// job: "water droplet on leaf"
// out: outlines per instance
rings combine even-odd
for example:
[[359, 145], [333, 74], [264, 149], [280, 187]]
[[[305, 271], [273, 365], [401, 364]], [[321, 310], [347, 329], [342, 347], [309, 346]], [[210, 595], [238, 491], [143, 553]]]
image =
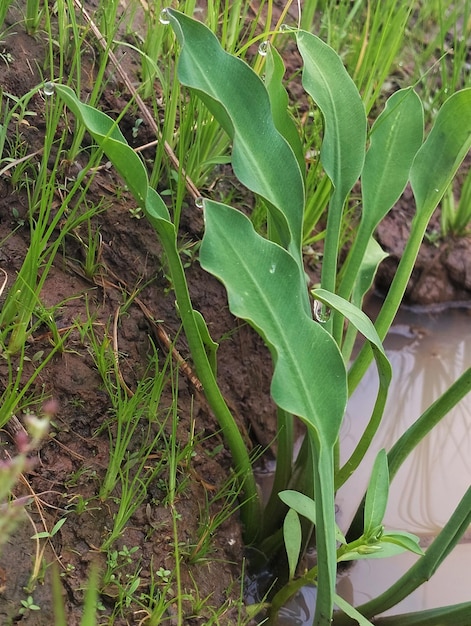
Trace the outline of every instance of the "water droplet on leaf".
[[45, 83], [43, 87], [43, 91], [44, 95], [48, 96], [52, 96], [53, 95], [55, 90], [55, 86], [53, 82], [48, 81], [48, 82]]
[[266, 56], [268, 52], [269, 46], [270, 45], [268, 41], [264, 41], [260, 43], [258, 50], [258, 54], [261, 56]]
[[324, 304], [317, 300], [315, 300], [313, 304], [313, 314], [315, 320], [321, 323], [326, 323], [329, 321], [331, 312], [329, 308]]
[[160, 13], [159, 20], [161, 24], [166, 25], [170, 24], [170, 20], [169, 13], [167, 8], [164, 8]]
[[200, 208], [201, 210], [204, 206], [204, 198], [202, 197], [198, 197], [195, 199], [195, 203], [196, 207]]
[[272, 263], [269, 269], [269, 273], [272, 274], [274, 274], [276, 269], [276, 264], [274, 263]]

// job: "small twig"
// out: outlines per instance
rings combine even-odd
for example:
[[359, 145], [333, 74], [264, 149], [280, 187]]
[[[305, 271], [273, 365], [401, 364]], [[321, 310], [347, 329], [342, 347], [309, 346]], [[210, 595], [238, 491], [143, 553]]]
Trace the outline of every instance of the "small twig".
[[[174, 346], [174, 343], [149, 309], [138, 297], [133, 295], [126, 284], [106, 265], [106, 271], [116, 282], [114, 283], [101, 277], [93, 277], [93, 283], [104, 289], [108, 287], [119, 290], [124, 290], [129, 297], [133, 299], [155, 331], [159, 341], [167, 351], [171, 352], [173, 359], [198, 392], [203, 392], [203, 386], [191, 367]], [[117, 323], [119, 315], [119, 309], [115, 312], [113, 328], [113, 348], [116, 361], [119, 354], [117, 340]], [[83, 278], [87, 279], [86, 275], [79, 270], [75, 265], [69, 263], [68, 265]], [[126, 391], [132, 395], [132, 392], [128, 387]], [[122, 381], [125, 388], [128, 386]]]
[[135, 297], [134, 300], [144, 314], [147, 319], [155, 330], [159, 341], [172, 355], [178, 366], [191, 382], [197, 391], [201, 392], [203, 391], [203, 387], [200, 381], [190, 366], [180, 354], [175, 347], [173, 343], [161, 324], [156, 321], [150, 310], [139, 298]]
[[4, 427], [14, 441], [19, 434], [20, 434], [26, 438], [28, 438], [28, 433], [24, 427], [15, 415], [11, 415], [9, 420]]
[[1, 286], [0, 287], [0, 295], [2, 294], [4, 290], [8, 280], [8, 275], [6, 271], [2, 268], [0, 268], [0, 272], [2, 272], [4, 276], [3, 282]]

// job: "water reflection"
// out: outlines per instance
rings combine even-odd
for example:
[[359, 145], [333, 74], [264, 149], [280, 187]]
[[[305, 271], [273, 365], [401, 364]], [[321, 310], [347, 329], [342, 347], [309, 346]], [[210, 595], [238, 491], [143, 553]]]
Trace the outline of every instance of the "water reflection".
[[[404, 310], [399, 313], [385, 344], [393, 369], [393, 377], [383, 422], [375, 438], [375, 442], [361, 466], [339, 492], [337, 500], [340, 512], [339, 522], [344, 531], [348, 527], [366, 487], [377, 451], [383, 447], [389, 450], [406, 429], [471, 365], [471, 309], [451, 309], [438, 313]], [[385, 521], [386, 527], [417, 533], [425, 549], [445, 523], [471, 482], [471, 398], [465, 398], [424, 440], [400, 469], [393, 482]], [[395, 614], [468, 601], [471, 595], [468, 570], [471, 559], [471, 534], [468, 530], [461, 543], [442, 564], [432, 579], [398, 605], [384, 614]], [[406, 554], [384, 560], [363, 560], [356, 563], [339, 577], [338, 591], [348, 602], [358, 606], [388, 589], [417, 559], [413, 554]], [[342, 432], [342, 462], [346, 461], [354, 449], [370, 417], [378, 386], [376, 373], [373, 367], [367, 374], [350, 401]], [[307, 586], [280, 614], [278, 625], [310, 626], [314, 611], [315, 589]]]
[[[342, 515], [341, 525], [347, 527], [358, 501], [349, 494], [361, 494], [366, 487], [375, 453], [384, 446], [388, 451], [403, 433], [471, 364], [471, 310], [450, 309], [440, 314], [401, 311], [385, 344], [393, 369], [393, 378], [383, 423], [377, 434], [374, 445], [357, 472], [340, 491], [338, 501]], [[411, 531], [420, 535], [424, 548], [444, 525], [471, 482], [471, 410], [469, 398], [465, 398], [424, 440], [399, 471], [391, 486], [391, 495], [385, 519], [386, 527]], [[467, 576], [471, 545], [460, 545], [443, 564], [433, 579], [389, 613], [423, 609], [469, 600], [470, 592]], [[345, 598], [358, 605], [386, 590], [416, 559], [412, 554], [385, 560], [365, 561], [355, 564], [350, 573]], [[378, 381], [372, 368], [351, 399], [342, 434], [342, 454], [344, 462], [353, 450], [368, 420], [374, 401]], [[471, 534], [468, 530], [463, 541], [471, 541]], [[343, 594], [343, 584], [340, 580], [339, 591]]]

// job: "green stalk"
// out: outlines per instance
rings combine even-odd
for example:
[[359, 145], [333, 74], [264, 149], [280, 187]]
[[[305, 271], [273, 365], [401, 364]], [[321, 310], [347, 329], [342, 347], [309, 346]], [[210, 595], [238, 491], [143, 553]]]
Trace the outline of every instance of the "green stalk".
[[[380, 614], [397, 604], [412, 593], [420, 586], [432, 577], [439, 566], [457, 544], [471, 523], [471, 486], [465, 494], [445, 526], [427, 550], [424, 556], [420, 557], [416, 563], [395, 583], [387, 590], [379, 596], [357, 608], [359, 612], [367, 618]], [[357, 622], [343, 615], [333, 622], [339, 626], [349, 626]]]
[[[434, 402], [399, 439], [394, 445], [388, 454], [388, 460], [390, 483], [405, 460], [418, 444], [471, 390], [471, 368], [468, 368], [443, 395]], [[359, 537], [363, 531], [363, 512], [365, 499], [363, 498], [350, 527], [347, 534], [347, 540], [351, 540], [355, 537]]]
[[148, 215], [151, 222], [156, 230], [165, 251], [175, 293], [179, 312], [197, 375], [203, 387], [205, 396], [214, 412], [231, 452], [234, 462], [236, 472], [243, 487], [244, 499], [244, 505], [241, 509], [241, 516], [245, 529], [244, 533], [247, 542], [252, 543], [260, 533], [261, 525], [261, 508], [254, 476], [248, 452], [242, 436], [218, 386], [196, 322], [182, 263], [176, 247], [175, 232], [172, 224]]
[[468, 626], [471, 622], [471, 602], [464, 603], [411, 613], [396, 615], [375, 620], [376, 626]]
[[166, 254], [180, 315], [198, 377], [202, 384], [205, 395], [221, 427], [232, 454], [236, 470], [245, 498], [241, 511], [242, 520], [245, 525], [245, 535], [248, 542], [253, 542], [259, 533], [261, 526], [261, 516], [260, 503], [248, 451], [237, 425], [218, 387], [214, 372], [208, 357], [198, 323], [196, 313], [193, 309], [182, 263], [178, 250], [176, 229], [170, 218], [167, 207], [154, 189], [150, 187], [146, 171], [140, 159], [127, 143], [113, 120], [108, 116], [89, 106], [81, 103], [72, 90], [64, 85], [56, 85], [57, 92], [73, 112], [82, 122], [116, 167], [118, 172], [126, 182], [137, 203], [145, 213], [159, 237]]
[[27, 0], [26, 5], [26, 12], [25, 21], [26, 29], [29, 35], [33, 35], [37, 30], [41, 18], [42, 10], [40, 12], [40, 0]]
[[[440, 109], [433, 127], [426, 140], [416, 155], [410, 173], [410, 181], [414, 194], [417, 210], [411, 225], [411, 232], [387, 296], [375, 324], [376, 329], [381, 340], [385, 337], [401, 303], [429, 222], [434, 211], [454, 177], [457, 170], [471, 146], [471, 135], [469, 131], [471, 123], [471, 89], [464, 89], [450, 97]], [[372, 353], [369, 346], [365, 345], [359, 354], [349, 373], [349, 390], [351, 394], [364, 375], [371, 361]]]
[[443, 394], [439, 399], [435, 401], [397, 441], [388, 454], [388, 458], [390, 481], [394, 478], [405, 459], [418, 444], [471, 390], [471, 368], [468, 368]]
[[293, 416], [282, 409], [278, 407], [277, 414], [278, 419], [277, 426], [277, 459], [274, 479], [270, 497], [265, 508], [264, 515], [264, 528], [262, 533], [262, 537], [269, 537], [274, 532], [281, 527], [281, 519], [285, 512], [284, 507], [280, 506], [279, 492], [288, 487], [292, 472], [292, 466], [294, 439], [293, 430]]

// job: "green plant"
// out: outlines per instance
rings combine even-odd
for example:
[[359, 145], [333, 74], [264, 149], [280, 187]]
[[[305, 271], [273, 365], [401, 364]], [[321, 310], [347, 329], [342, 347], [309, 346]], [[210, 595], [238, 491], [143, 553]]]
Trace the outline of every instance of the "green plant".
[[[250, 221], [236, 209], [208, 199], [204, 200], [205, 232], [200, 252], [201, 265], [225, 284], [232, 313], [250, 323], [260, 333], [271, 350], [275, 366], [271, 392], [279, 410], [278, 459], [275, 485], [263, 523], [248, 456], [215, 381], [214, 354], [203, 319], [191, 307], [176, 243], [176, 232], [165, 205], [149, 185], [142, 164], [109, 117], [81, 103], [67, 86], [57, 85], [55, 90], [87, 128], [126, 181], [137, 202], [158, 232], [167, 256], [182, 321], [198, 375], [232, 451], [238, 476], [244, 478], [241, 510], [249, 542], [256, 537], [266, 552], [281, 548], [283, 518], [288, 514], [284, 528], [292, 578], [300, 553], [315, 529], [318, 566], [303, 578], [318, 584], [315, 626], [331, 623], [335, 602], [344, 614], [334, 616], [339, 623], [354, 619], [367, 623], [360, 613], [335, 596], [336, 560], [388, 555], [388, 548], [420, 552], [415, 538], [385, 531], [381, 525], [394, 458], [380, 455], [374, 469], [365, 503], [360, 507], [361, 529], [348, 532], [345, 545], [338, 550], [334, 502], [336, 489], [356, 470], [380, 424], [392, 372], [381, 343], [400, 304], [430, 217], [471, 144], [470, 125], [471, 89], [452, 95], [442, 107], [429, 134], [423, 143], [423, 112], [420, 100], [410, 87], [394, 93], [370, 130], [359, 93], [335, 52], [314, 35], [301, 30], [292, 31], [303, 60], [303, 86], [321, 111], [323, 122], [321, 164], [332, 185], [324, 246], [321, 288], [311, 291], [316, 303], [313, 315], [301, 254], [305, 193], [302, 148], [286, 109], [280, 74], [268, 73], [265, 85], [243, 61], [223, 51], [214, 35], [203, 25], [169, 8], [166, 14], [181, 44], [178, 80], [199, 95], [232, 139], [232, 165], [235, 174], [246, 187], [260, 196], [267, 209], [267, 239], [256, 233]], [[410, 181], [418, 210], [402, 260], [375, 326], [360, 309], [383, 253], [372, 237], [375, 229]], [[357, 385], [374, 355], [381, 382], [371, 420], [355, 452], [343, 467], [338, 467], [338, 437], [348, 395]], [[436, 546], [419, 559], [424, 576], [431, 574], [469, 524], [469, 493], [436, 540]], [[338, 266], [342, 221], [350, 191], [361, 175], [363, 209], [355, 240], [342, 267]], [[301, 419], [308, 429], [305, 439], [293, 468], [293, 415]], [[287, 488], [312, 502], [307, 516], [291, 498], [280, 507], [278, 494]], [[363, 610], [365, 615], [375, 614], [399, 596], [395, 588]], [[423, 420], [407, 432], [407, 454], [428, 431]], [[368, 340], [347, 373], [352, 344], [358, 330]], [[470, 390], [469, 374], [457, 381], [455, 392], [448, 397], [453, 403]], [[402, 587], [408, 592], [420, 582], [413, 567]], [[278, 62], [277, 53], [269, 48], [262, 50], [269, 64]], [[284, 599], [301, 583], [288, 582], [282, 593]], [[300, 513], [312, 522], [300, 528], [295, 520]], [[432, 421], [444, 416], [436, 405], [431, 409]], [[274, 600], [272, 619], [279, 599]]]
[[[105, 500], [111, 495], [118, 483], [122, 486], [119, 498], [119, 510], [115, 518], [113, 531], [105, 543], [108, 548], [119, 535], [124, 525], [146, 494], [147, 485], [161, 469], [163, 460], [153, 465], [152, 469], [147, 468], [147, 458], [164, 439], [163, 434], [165, 419], [159, 421], [159, 404], [167, 373], [168, 361], [160, 369], [157, 352], [153, 354], [148, 370], [139, 382], [135, 392], [130, 392], [123, 380], [119, 365], [118, 356], [112, 348], [110, 338], [106, 335], [101, 342], [91, 327], [89, 335], [91, 352], [112, 404], [111, 416], [106, 425], [109, 431], [110, 445], [110, 457], [107, 471], [100, 488], [100, 499]], [[139, 433], [141, 441], [138, 446], [137, 440]]]
[[5, 0], [2, 4], [0, 8], [0, 28], [2, 28], [9, 8], [13, 1], [14, 0]]
[[[82, 245], [84, 254], [84, 259], [81, 264], [84, 272], [88, 279], [92, 279], [99, 273], [101, 266], [101, 262], [103, 243], [102, 235], [98, 229], [94, 231], [91, 223], [91, 219], [87, 219], [87, 230], [86, 237], [82, 238], [79, 232], [75, 231], [74, 235]], [[93, 214], [97, 213], [103, 210], [102, 208], [98, 207], [93, 210]]]
[[[240, 483], [235, 476], [230, 476], [227, 482], [223, 484], [216, 494], [210, 500], [207, 493], [205, 501], [200, 508], [200, 516], [197, 540], [196, 544], [190, 545], [188, 548], [187, 559], [189, 563], [198, 563], [206, 561], [210, 561], [212, 549], [212, 539], [214, 534], [220, 526], [234, 514], [241, 504], [237, 502], [240, 495]], [[216, 513], [212, 510], [216, 506]]]
[[441, 203], [441, 212], [440, 217], [441, 231], [441, 235], [445, 237], [449, 235], [460, 236], [465, 236], [469, 231], [469, 227], [471, 220], [471, 170], [469, 170], [462, 185], [458, 202], [456, 202], [453, 190], [453, 185], [450, 185], [446, 191]]
[[67, 518], [65, 517], [58, 520], [54, 525], [51, 531], [44, 531], [36, 533], [30, 538], [34, 539], [46, 538], [50, 539], [54, 537], [59, 531], [67, 520]]
[[28, 34], [33, 35], [35, 34], [38, 28], [41, 21], [42, 13], [42, 8], [40, 11], [40, 0], [27, 0], [26, 4], [25, 19], [25, 24]]
[[23, 615], [27, 615], [32, 611], [39, 611], [42, 609], [36, 604], [35, 603], [33, 598], [30, 594], [26, 599], [27, 600], [21, 600], [21, 607], [19, 610], [19, 614]]

